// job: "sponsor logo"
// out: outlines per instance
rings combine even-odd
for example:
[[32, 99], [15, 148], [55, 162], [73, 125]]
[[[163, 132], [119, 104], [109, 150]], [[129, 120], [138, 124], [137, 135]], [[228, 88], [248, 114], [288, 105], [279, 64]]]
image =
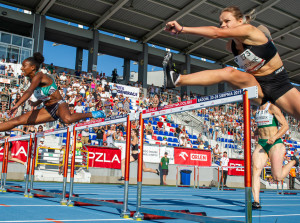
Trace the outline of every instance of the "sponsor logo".
[[201, 154], [191, 154], [191, 160], [202, 161], [207, 161], [207, 155]]
[[113, 163], [114, 162], [120, 163], [120, 159], [119, 159], [117, 154], [115, 154], [112, 158], [108, 159], [106, 153], [97, 152], [93, 153], [95, 152], [89, 152], [89, 158], [91, 159], [95, 159], [95, 162]]
[[[237, 171], [244, 171], [244, 168], [240, 166], [242, 166], [242, 164], [234, 163], [230, 163], [230, 166], [233, 167], [238, 167], [236, 168], [232, 168], [235, 169]], [[237, 168], [240, 167], [242, 168]]]
[[188, 156], [189, 155], [185, 152], [181, 152], [179, 156], [183, 158], [182, 159], [186, 160], [186, 159]]

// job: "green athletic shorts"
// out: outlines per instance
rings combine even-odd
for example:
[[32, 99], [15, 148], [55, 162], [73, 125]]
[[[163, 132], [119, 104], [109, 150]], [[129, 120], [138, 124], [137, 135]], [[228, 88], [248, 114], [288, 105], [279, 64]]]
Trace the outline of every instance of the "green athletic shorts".
[[281, 143], [283, 143], [282, 139], [280, 138], [278, 139], [273, 143], [275, 144], [269, 144], [267, 143], [268, 139], [260, 139], [258, 140], [258, 144], [261, 145], [266, 152], [268, 154], [271, 148], [275, 145]]

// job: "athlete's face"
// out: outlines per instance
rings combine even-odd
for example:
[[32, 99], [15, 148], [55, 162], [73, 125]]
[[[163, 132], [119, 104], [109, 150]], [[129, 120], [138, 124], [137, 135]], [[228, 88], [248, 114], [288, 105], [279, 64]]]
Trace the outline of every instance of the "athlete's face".
[[23, 73], [23, 75], [27, 76], [31, 73], [34, 72], [35, 68], [35, 66], [31, 65], [31, 64], [28, 60], [24, 60], [22, 63], [22, 65], [21, 69]]
[[242, 24], [243, 24], [243, 20], [241, 19], [237, 20], [233, 15], [231, 12], [224, 12], [220, 15], [219, 20], [220, 18], [220, 28], [233, 28], [238, 26]]

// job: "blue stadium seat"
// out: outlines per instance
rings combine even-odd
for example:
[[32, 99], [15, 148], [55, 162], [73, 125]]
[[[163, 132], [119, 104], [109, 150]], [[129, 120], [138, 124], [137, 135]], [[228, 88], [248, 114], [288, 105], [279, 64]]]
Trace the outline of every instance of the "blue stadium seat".
[[173, 144], [172, 143], [168, 143], [169, 146], [173, 146]]
[[172, 138], [168, 138], [167, 141], [169, 142], [173, 142]]
[[195, 135], [192, 136], [193, 139], [197, 139], [197, 136]]
[[177, 126], [173, 123], [172, 122], [171, 127], [175, 127], [174, 128]]
[[169, 136], [174, 137], [174, 133], [173, 132], [169, 132]]
[[159, 132], [156, 130], [154, 130], [154, 134], [158, 134]]
[[148, 121], [152, 124], [153, 124], [153, 121], [151, 120]]
[[195, 145], [193, 145], [193, 148], [199, 148]]
[[146, 118], [144, 121], [144, 124], [148, 124], [148, 120]]
[[162, 141], [163, 140], [162, 136], [158, 136], [157, 139], [157, 140]]
[[152, 125], [153, 123], [153, 125], [157, 125], [157, 121], [153, 121]]
[[156, 117], [154, 120], [157, 122], [159, 121], [159, 118]]
[[169, 135], [167, 131], [166, 130], [163, 134], [166, 136], [168, 136]]
[[178, 143], [178, 138], [173, 138], [173, 142]]
[[158, 135], [159, 134], [160, 135], [164, 135], [164, 132], [163, 131], [159, 131]]
[[224, 138], [220, 138], [222, 139], [219, 141], [224, 142], [225, 141]]

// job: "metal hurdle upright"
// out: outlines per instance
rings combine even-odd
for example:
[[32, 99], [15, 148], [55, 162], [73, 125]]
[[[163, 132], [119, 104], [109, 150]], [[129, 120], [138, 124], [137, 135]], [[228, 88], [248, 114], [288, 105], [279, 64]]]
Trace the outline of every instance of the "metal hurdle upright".
[[[244, 109], [244, 119], [245, 139], [244, 138], [245, 157], [245, 219], [247, 223], [252, 223], [251, 190], [251, 149], [250, 126], [250, 99], [259, 97], [256, 85], [255, 87], [251, 87], [209, 96], [180, 103], [165, 106], [165, 107], [146, 110], [140, 116], [140, 124], [143, 123], [143, 119], [163, 115], [197, 109], [240, 101], [243, 101]], [[141, 140], [138, 167], [138, 174], [137, 197], [135, 220], [143, 220], [143, 213], [153, 214], [156, 215], [174, 218], [179, 218], [187, 220], [202, 222], [241, 222], [238, 221], [200, 216], [191, 214], [181, 213], [144, 207], [141, 205], [142, 177], [142, 169], [143, 159], [142, 155], [143, 149], [143, 134], [140, 134]]]

